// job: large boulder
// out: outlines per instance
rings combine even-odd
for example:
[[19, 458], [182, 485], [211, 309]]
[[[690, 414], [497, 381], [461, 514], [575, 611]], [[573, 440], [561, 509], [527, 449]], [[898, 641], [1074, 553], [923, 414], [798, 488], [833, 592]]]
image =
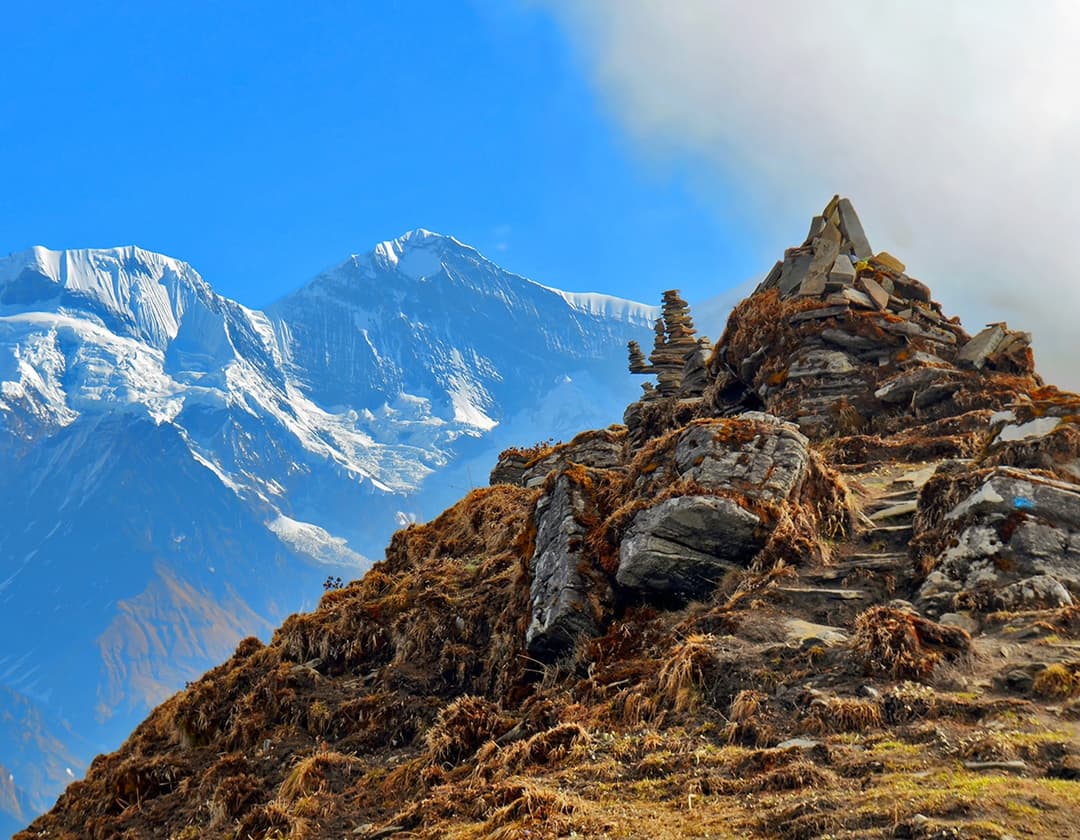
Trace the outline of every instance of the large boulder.
[[717, 496], [683, 496], [669, 499], [636, 515], [620, 546], [617, 580], [622, 586], [674, 597], [690, 597], [705, 594], [713, 588], [725, 571], [744, 567], [763, 546], [765, 542], [761, 519], [731, 499]]
[[722, 419], [690, 425], [680, 436], [674, 450], [675, 466], [680, 477], [714, 490], [726, 490], [771, 502], [782, 502], [799, 493], [806, 475], [810, 456], [809, 441], [795, 425], [760, 412], [748, 412], [731, 419]]
[[931, 613], [947, 611], [961, 601], [967, 606], [1000, 609], [1055, 607], [1071, 604], [1080, 594], [1080, 487], [1024, 470], [999, 467], [982, 476], [973, 489], [952, 507], [936, 527], [942, 548], [918, 595], [921, 606]]
[[[766, 545], [776, 520], [775, 512], [785, 505], [798, 505], [811, 470], [812, 458], [808, 439], [792, 424], [759, 412], [749, 412], [736, 417], [697, 421], [676, 432], [659, 452], [649, 453], [649, 463], [640, 465], [637, 493], [641, 499], [665, 492], [660, 501], [635, 513], [619, 544], [617, 583], [659, 599], [697, 597], [707, 594], [726, 570], [746, 568]], [[683, 492], [672, 497], [670, 487], [685, 487]], [[802, 511], [793, 508], [794, 520]]]

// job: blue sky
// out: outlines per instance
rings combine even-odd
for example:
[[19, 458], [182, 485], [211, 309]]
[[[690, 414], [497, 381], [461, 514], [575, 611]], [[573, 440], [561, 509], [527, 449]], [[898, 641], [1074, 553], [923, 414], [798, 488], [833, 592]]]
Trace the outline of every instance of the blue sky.
[[510, 269], [564, 289], [601, 291], [653, 302], [664, 287], [680, 286], [693, 298], [707, 297], [763, 269], [790, 236], [775, 242], [731, 213], [721, 174], [701, 175], [692, 155], [653, 155], [628, 136], [590, 77], [586, 56], [575, 47], [562, 21], [546, 7], [508, 2], [196, 2], [185, 3], [107, 2], [8, 5], [0, 91], [0, 253], [42, 244], [54, 249], [135, 244], [189, 261], [221, 292], [252, 306], [263, 306], [345, 257], [417, 226], [455, 235]]

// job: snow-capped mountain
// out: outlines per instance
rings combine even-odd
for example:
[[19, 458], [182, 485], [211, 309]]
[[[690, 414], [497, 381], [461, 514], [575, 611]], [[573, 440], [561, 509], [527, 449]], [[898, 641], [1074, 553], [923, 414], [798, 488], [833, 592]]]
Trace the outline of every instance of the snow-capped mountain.
[[601, 295], [565, 293], [508, 273], [451, 237], [417, 230], [337, 265], [261, 313], [224, 298], [184, 262], [134, 248], [56, 252], [39, 247], [0, 260], [0, 629], [7, 642], [0, 651], [0, 696], [37, 732], [29, 748], [0, 737], [0, 809], [21, 820], [42, 809], [95, 751], [113, 746], [147, 708], [224, 656], [246, 635], [265, 633], [285, 615], [316, 602], [326, 575], [356, 576], [400, 523], [432, 515], [470, 484], [483, 484], [500, 448], [616, 421], [636, 387], [622, 372], [628, 338], [646, 339], [657, 309]]

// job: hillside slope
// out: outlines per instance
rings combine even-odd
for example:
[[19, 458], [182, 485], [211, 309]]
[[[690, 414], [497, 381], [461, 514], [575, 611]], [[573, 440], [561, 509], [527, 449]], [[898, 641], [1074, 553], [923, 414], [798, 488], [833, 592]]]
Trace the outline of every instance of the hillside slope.
[[288, 617], [267, 645], [247, 638], [227, 661], [157, 707], [117, 752], [96, 758], [87, 775], [17, 838], [600, 837], [948, 838], [1075, 837], [1080, 800], [1080, 475], [1080, 397], [1044, 385], [1035, 372], [1027, 335], [996, 324], [971, 337], [891, 255], [873, 252], [849, 202], [835, 198], [732, 316], [713, 347], [696, 340], [690, 311], [675, 291], [667, 292], [653, 350], [630, 345], [630, 370], [650, 378], [622, 425], [583, 433], [567, 444], [504, 451], [486, 488], [474, 491], [433, 521], [396, 532], [382, 561], [361, 579], [326, 594], [315, 612]]

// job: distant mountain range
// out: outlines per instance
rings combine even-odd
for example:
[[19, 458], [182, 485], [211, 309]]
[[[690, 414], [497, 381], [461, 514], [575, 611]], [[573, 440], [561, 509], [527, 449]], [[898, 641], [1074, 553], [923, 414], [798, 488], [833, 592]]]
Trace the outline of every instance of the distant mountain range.
[[434, 515], [471, 485], [484, 483], [499, 450], [510, 443], [560, 437], [617, 421], [637, 387], [624, 373], [626, 340], [649, 341], [656, 308], [602, 295], [564, 293], [505, 271], [454, 238], [418, 229], [345, 261], [260, 313], [219, 295], [187, 263], [133, 247], [69, 252], [35, 248], [0, 260], [0, 633], [0, 808], [15, 829], [45, 808], [96, 752], [114, 748], [154, 704], [229, 654], [245, 635], [265, 635], [288, 614], [315, 605], [326, 576], [356, 577], [379, 554], [395, 527]]

